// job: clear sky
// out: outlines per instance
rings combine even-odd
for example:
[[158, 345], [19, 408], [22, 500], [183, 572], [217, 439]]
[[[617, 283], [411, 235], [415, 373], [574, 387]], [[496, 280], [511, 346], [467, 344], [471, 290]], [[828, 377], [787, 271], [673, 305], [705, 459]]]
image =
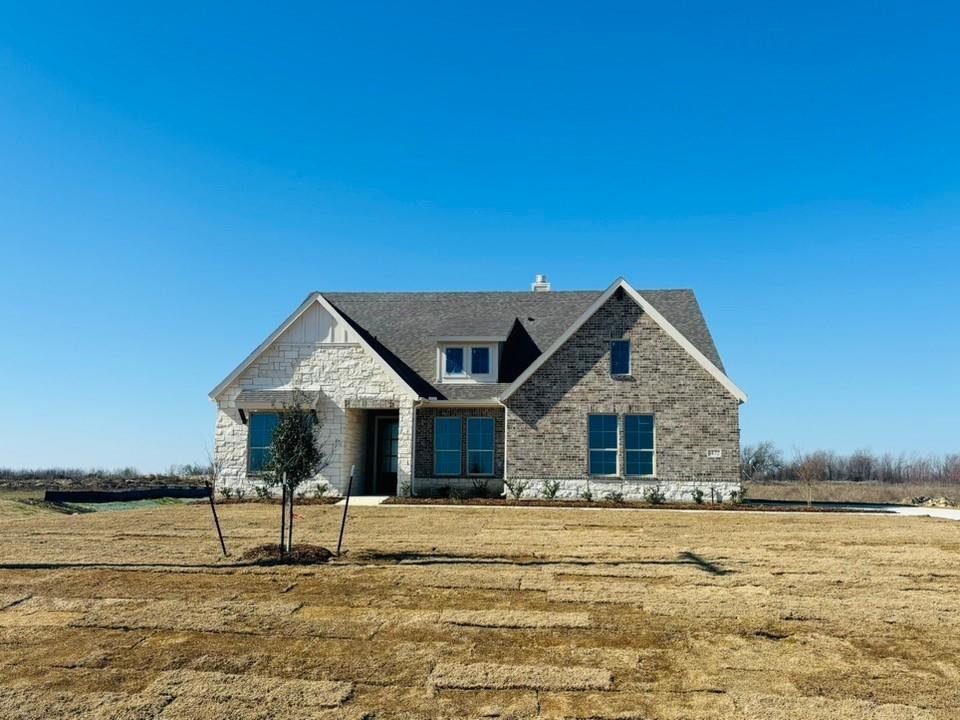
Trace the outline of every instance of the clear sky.
[[960, 451], [960, 12], [954, 3], [672, 3], [508, 3], [307, 3], [277, 8], [169, 2], [148, 13], [135, 3], [53, 5], [31, 2], [0, 5], [0, 466], [136, 466], [147, 472], [203, 459], [213, 437], [214, 409], [206, 394], [312, 290], [525, 289], [540, 271], [559, 289], [603, 288], [621, 274], [638, 288], [694, 287], [730, 375], [751, 397], [742, 411], [743, 441], [774, 440], [786, 450], [824, 448], [924, 453]]

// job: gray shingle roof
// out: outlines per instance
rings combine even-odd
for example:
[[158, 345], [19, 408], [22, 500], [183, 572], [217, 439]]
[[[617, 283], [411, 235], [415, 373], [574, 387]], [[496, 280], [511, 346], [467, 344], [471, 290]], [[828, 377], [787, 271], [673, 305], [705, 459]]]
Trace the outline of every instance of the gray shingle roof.
[[[595, 291], [509, 292], [342, 292], [322, 293], [421, 396], [454, 399], [482, 399], [495, 397], [509, 384], [466, 385], [436, 383], [436, 350], [438, 337], [510, 337], [501, 360], [501, 381], [511, 381], [540, 353], [546, 350], [590, 305], [603, 291]], [[682, 290], [638, 290], [649, 302], [718, 368], [723, 367], [693, 291]], [[510, 357], [516, 334], [523, 336]]]

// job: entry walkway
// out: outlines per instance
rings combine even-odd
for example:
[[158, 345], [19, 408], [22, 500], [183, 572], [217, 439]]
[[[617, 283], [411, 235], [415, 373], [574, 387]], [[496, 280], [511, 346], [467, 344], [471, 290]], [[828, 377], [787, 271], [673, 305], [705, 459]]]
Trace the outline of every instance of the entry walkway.
[[[370, 506], [382, 504], [386, 500], [388, 499], [388, 496], [377, 496], [359, 495], [350, 497], [350, 505], [357, 506]], [[341, 499], [336, 505], [341, 505], [345, 504], [345, 499]]]

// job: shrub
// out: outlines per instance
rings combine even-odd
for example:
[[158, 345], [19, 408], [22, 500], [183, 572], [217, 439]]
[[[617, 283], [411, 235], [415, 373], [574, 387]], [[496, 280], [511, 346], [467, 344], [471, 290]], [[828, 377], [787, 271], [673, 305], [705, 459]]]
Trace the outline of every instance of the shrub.
[[233, 493], [233, 489], [227, 486], [220, 487], [220, 493], [223, 498], [228, 500], [232, 497]]
[[711, 487], [711, 501], [714, 503], [722, 503], [724, 498], [723, 491], [715, 487]]
[[746, 492], [744, 488], [740, 488], [730, 492], [729, 497], [730, 501], [735, 504], [740, 504], [744, 501]]
[[243, 500], [246, 494], [246, 490], [243, 486], [236, 488], [236, 496], [238, 500]]
[[586, 489], [580, 492], [580, 497], [587, 502], [591, 502], [593, 499], [593, 495], [588, 485]]
[[399, 489], [399, 495], [402, 497], [408, 497], [412, 496], [412, 486], [410, 481], [404, 481], [400, 482]]
[[612, 491], [605, 494], [604, 499], [610, 502], [617, 503], [624, 503], [624, 494], [620, 491]]
[[504, 483], [514, 499], [520, 499], [527, 488], [529, 484], [527, 481], [514, 479], [515, 480], [505, 480]]
[[644, 490], [643, 495], [645, 501], [650, 504], [656, 505], [665, 503], [666, 499], [665, 495], [659, 485], [657, 486], [649, 487]]
[[471, 496], [479, 498], [488, 498], [490, 494], [489, 486], [488, 485], [489, 481], [485, 479], [478, 479], [473, 479], [472, 483]]
[[265, 500], [270, 498], [271, 494], [269, 486], [265, 484], [258, 484], [254, 486], [254, 491], [258, 499]]
[[322, 498], [329, 490], [329, 485], [325, 482], [318, 482], [314, 488], [314, 498]]
[[458, 487], [450, 487], [449, 490], [448, 497], [453, 500], [457, 502], [461, 502], [466, 498], [468, 494], [466, 490], [462, 488]]
[[551, 500], [555, 499], [559, 491], [561, 484], [559, 480], [546, 480], [543, 484], [543, 494], [544, 498]]
[[694, 503], [699, 504], [703, 504], [704, 500], [704, 493], [701, 488], [697, 487], [692, 492], [692, 496]]

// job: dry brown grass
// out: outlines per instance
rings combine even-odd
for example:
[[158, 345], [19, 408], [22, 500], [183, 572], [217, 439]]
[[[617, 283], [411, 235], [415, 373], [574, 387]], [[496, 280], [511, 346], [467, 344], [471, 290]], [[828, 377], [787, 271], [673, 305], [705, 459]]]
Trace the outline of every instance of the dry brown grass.
[[[814, 484], [813, 500], [819, 502], [899, 503], [904, 502], [918, 496], [955, 498], [960, 501], [960, 485], [902, 484], [876, 483], [866, 482], [833, 482]], [[784, 500], [805, 502], [807, 498], [807, 488], [798, 484], [784, 483], [759, 483], [748, 486], [747, 497], [751, 499]]]
[[[359, 507], [350, 512], [345, 557], [319, 567], [256, 567], [237, 560], [246, 550], [274, 539], [277, 507], [238, 503], [219, 510], [232, 557], [222, 560], [207, 506], [77, 515], [0, 515], [0, 719], [93, 718], [177, 719], [519, 717], [572, 718], [839, 718], [844, 719], [955, 718], [960, 704], [960, 524], [943, 520], [866, 515], [480, 508]], [[301, 541], [335, 546], [340, 507], [308, 506], [296, 530]]]

